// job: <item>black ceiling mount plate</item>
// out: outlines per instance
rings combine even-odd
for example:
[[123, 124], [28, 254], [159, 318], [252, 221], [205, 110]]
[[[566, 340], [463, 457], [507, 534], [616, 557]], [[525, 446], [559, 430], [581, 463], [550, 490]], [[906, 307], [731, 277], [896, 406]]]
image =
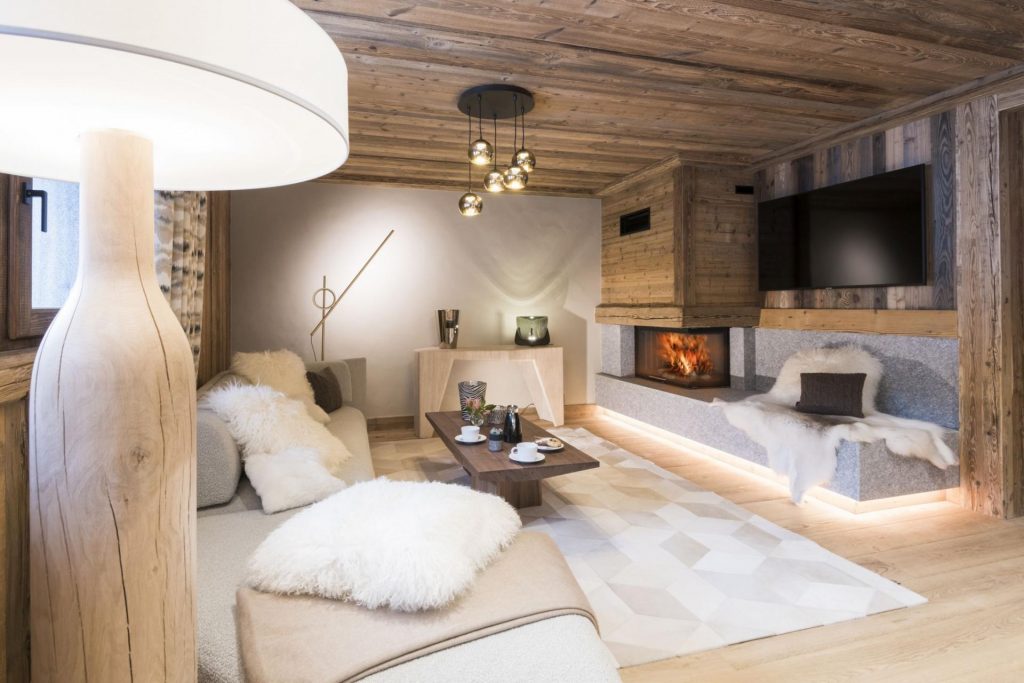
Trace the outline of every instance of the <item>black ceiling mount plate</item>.
[[478, 116], [482, 106], [482, 114], [484, 119], [496, 118], [501, 119], [511, 118], [516, 114], [530, 113], [534, 106], [534, 99], [531, 92], [521, 87], [504, 84], [489, 84], [474, 87], [465, 91], [459, 96], [458, 109], [463, 113]]

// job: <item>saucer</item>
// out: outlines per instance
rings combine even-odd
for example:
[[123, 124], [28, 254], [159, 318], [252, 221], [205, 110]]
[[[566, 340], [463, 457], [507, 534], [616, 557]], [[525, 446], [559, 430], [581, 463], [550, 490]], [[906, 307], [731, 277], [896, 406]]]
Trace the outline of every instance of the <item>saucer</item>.
[[539, 453], [538, 458], [530, 460], [525, 460], [514, 457], [509, 453], [509, 459], [515, 462], [522, 464], [534, 464], [539, 463], [544, 461], [545, 459], [544, 455]]
[[487, 435], [479, 434], [476, 439], [467, 440], [463, 438], [461, 434], [459, 434], [454, 437], [454, 440], [460, 443], [467, 444], [478, 444], [483, 442], [487, 440]]
[[546, 437], [535, 440], [539, 451], [543, 453], [560, 451], [564, 449], [565, 445], [561, 440], [553, 437]]

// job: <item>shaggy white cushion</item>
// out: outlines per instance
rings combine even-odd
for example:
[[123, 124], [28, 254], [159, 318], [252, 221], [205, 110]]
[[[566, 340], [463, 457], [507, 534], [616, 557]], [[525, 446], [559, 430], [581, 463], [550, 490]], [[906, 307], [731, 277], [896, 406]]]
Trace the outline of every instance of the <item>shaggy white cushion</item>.
[[883, 369], [880, 361], [864, 349], [852, 345], [833, 348], [818, 348], [802, 350], [794, 354], [786, 361], [769, 393], [776, 402], [794, 406], [801, 399], [801, 373], [864, 373], [866, 376], [863, 389], [862, 410], [865, 416], [876, 412], [875, 401], [882, 375]]
[[346, 482], [331, 475], [321, 463], [317, 453], [314, 449], [301, 447], [289, 449], [277, 454], [253, 454], [246, 457], [244, 465], [246, 474], [260, 498], [263, 511], [268, 514], [306, 505], [323, 499], [345, 488]]
[[308, 415], [302, 404], [267, 386], [261, 385], [243, 385], [236, 382], [218, 387], [207, 393], [203, 400], [204, 406], [215, 412], [226, 424], [231, 435], [241, 445], [243, 458], [256, 454], [277, 454], [298, 447], [305, 447], [315, 451], [322, 465], [332, 474], [337, 474], [339, 466], [352, 457], [344, 443]]
[[266, 385], [302, 403], [311, 417], [322, 424], [328, 423], [330, 419], [326, 412], [315, 403], [313, 390], [306, 378], [305, 364], [299, 356], [290, 350], [283, 350], [248, 353], [234, 353], [231, 370], [254, 384]]
[[304, 594], [347, 600], [372, 609], [385, 607], [402, 612], [444, 607], [470, 587], [476, 574], [513, 540], [521, 525], [517, 512], [502, 499], [461, 486], [436, 482], [408, 482], [379, 479], [357, 484], [296, 514], [271, 533], [249, 559], [246, 583], [257, 590], [287, 594]]

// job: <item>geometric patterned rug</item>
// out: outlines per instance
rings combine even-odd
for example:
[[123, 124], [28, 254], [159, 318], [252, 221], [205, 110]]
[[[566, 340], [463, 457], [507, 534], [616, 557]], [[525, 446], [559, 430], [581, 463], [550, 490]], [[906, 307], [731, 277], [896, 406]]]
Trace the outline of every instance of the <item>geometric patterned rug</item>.
[[[544, 480], [543, 505], [521, 510], [524, 528], [549, 534], [558, 544], [596, 613], [603, 639], [621, 666], [630, 666], [750, 640], [843, 621], [927, 602], [923, 597], [758, 516], [583, 429], [555, 428], [550, 431], [600, 461], [602, 467]], [[373, 447], [376, 473], [390, 478], [468, 483], [464, 472], [438, 439], [390, 442]]]

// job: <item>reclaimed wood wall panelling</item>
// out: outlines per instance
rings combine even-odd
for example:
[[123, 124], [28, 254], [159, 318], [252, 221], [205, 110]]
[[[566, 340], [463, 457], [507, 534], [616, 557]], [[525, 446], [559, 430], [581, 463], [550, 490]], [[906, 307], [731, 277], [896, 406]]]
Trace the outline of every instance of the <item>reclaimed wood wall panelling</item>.
[[1000, 113], [998, 119], [999, 145], [1000, 230], [1001, 244], [1000, 254], [1001, 284], [1000, 315], [1003, 320], [1003, 329], [1000, 418], [1000, 433], [1003, 485], [1002, 496], [1003, 510], [1006, 517], [1024, 516], [1024, 107]]
[[23, 393], [21, 399], [0, 404], [0, 512], [0, 671], [7, 683], [28, 683], [30, 677], [28, 607], [28, 527], [27, 404]]
[[956, 137], [957, 213], [961, 220], [975, 229], [959, 231], [957, 238], [958, 297], [962, 314], [959, 318], [959, 382], [961, 387], [960, 408], [962, 498], [965, 506], [997, 516], [1003, 513], [1001, 492], [1003, 485], [999, 432], [1002, 323], [998, 302], [1001, 296], [1001, 273], [998, 192], [993, 176], [997, 172], [993, 165], [998, 163], [998, 134], [994, 110], [990, 112], [982, 100], [956, 107]]
[[795, 159], [774, 164], [756, 174], [759, 200], [772, 199], [924, 163], [931, 166], [932, 196], [927, 211], [930, 250], [928, 259], [929, 284], [924, 286], [876, 288], [845, 288], [764, 292], [762, 305], [766, 308], [815, 309], [879, 309], [910, 310], [955, 308], [955, 274], [952, 267], [955, 257], [956, 212], [953, 197], [955, 178], [952, 150], [954, 121], [951, 113], [947, 112], [889, 129], [818, 149]]
[[[739, 326], [756, 324], [760, 310], [756, 288], [756, 196], [735, 192], [738, 185], [751, 185], [753, 174], [740, 168], [691, 166], [672, 156], [602, 190], [603, 241], [602, 258], [602, 302], [597, 311], [597, 321], [609, 324], [637, 324], [665, 327]], [[620, 215], [650, 206], [652, 231], [620, 237], [618, 225]]]
[[752, 183], [751, 175], [741, 170], [718, 168], [693, 168], [693, 184], [688, 188], [691, 208], [688, 214], [691, 224], [686, 231], [689, 250], [686, 257], [688, 275], [683, 284], [687, 297], [680, 300], [689, 307], [726, 307], [731, 306], [758, 307], [759, 299], [756, 283], [757, 275], [756, 203], [754, 195], [737, 194], [735, 187]]
[[[622, 304], [673, 304], [676, 298], [676, 265], [678, 252], [676, 223], [678, 219], [679, 169], [673, 168], [661, 174], [644, 179], [602, 199], [602, 302]], [[619, 216], [644, 208], [650, 208], [650, 230], [625, 236], [619, 235]]]

